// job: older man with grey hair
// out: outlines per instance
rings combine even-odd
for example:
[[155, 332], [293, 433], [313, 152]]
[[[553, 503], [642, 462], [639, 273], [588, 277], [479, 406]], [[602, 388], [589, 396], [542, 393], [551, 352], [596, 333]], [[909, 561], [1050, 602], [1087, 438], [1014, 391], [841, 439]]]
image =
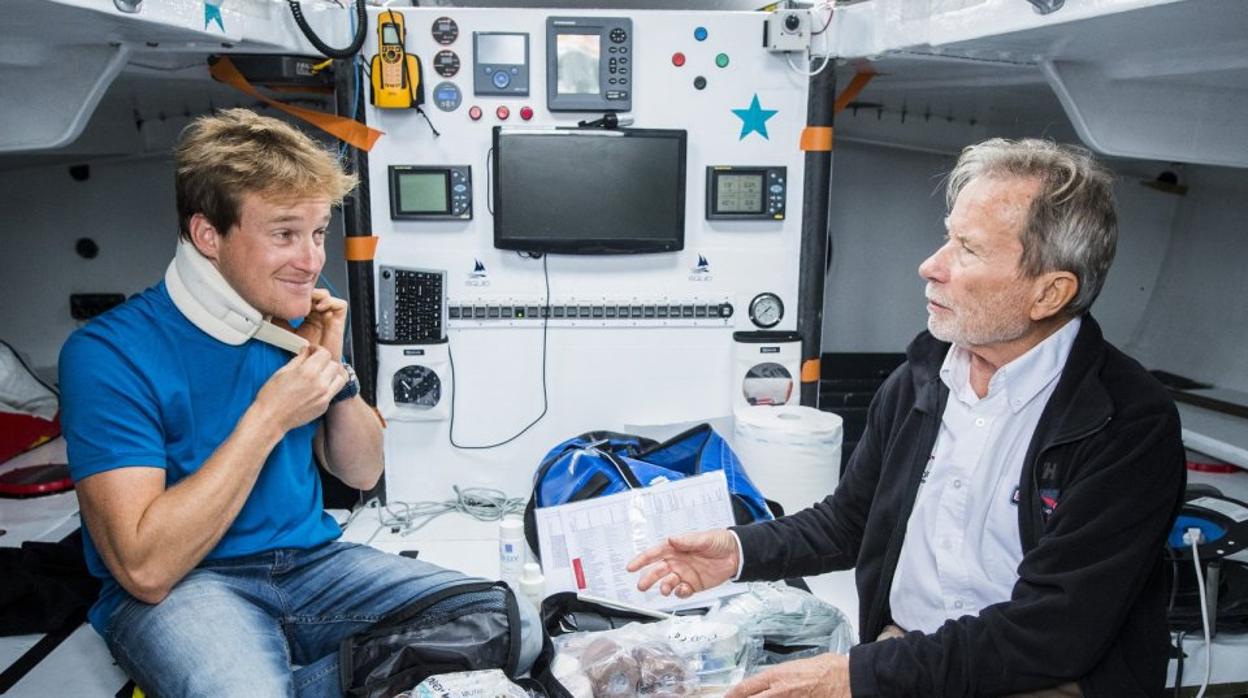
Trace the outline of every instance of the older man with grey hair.
[[951, 696], [974, 695], [1089, 696], [1156, 695], [1163, 691], [1168, 653], [1162, 549], [1181, 501], [1185, 477], [1178, 413], [1165, 390], [1134, 361], [1106, 342], [1088, 311], [1103, 285], [1115, 251], [1117, 234], [1111, 175], [1083, 149], [1037, 140], [993, 140], [966, 148], [948, 180], [947, 240], [918, 270], [927, 283], [928, 330], [912, 341], [904, 364], [885, 382], [871, 405], [867, 428], [834, 493], [813, 507], [772, 522], [674, 537], [634, 558], [628, 569], [645, 570], [638, 587], [686, 596], [728, 580], [777, 579], [856, 567], [862, 643], [845, 656], [828, 655], [782, 664], [738, 685], [729, 696]]

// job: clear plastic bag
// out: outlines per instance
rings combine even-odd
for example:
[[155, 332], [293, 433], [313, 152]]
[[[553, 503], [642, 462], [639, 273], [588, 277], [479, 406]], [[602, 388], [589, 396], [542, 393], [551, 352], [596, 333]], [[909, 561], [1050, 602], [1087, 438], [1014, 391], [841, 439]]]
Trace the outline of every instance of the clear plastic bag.
[[850, 622], [837, 608], [800, 589], [772, 583], [752, 583], [746, 593], [731, 598], [704, 616], [679, 616], [655, 623], [635, 623], [609, 631], [571, 633], [554, 638], [556, 653], [551, 672], [575, 698], [621, 698], [625, 696], [719, 696], [748, 676], [767, 666], [826, 653], [846, 654], [855, 642]]
[[736, 626], [742, 634], [761, 637], [767, 644], [785, 647], [811, 648], [817, 653], [847, 654], [855, 642], [852, 627], [845, 615], [834, 606], [803, 590], [783, 584], [770, 582], [755, 582], [749, 584], [746, 592], [729, 599], [708, 614], [706, 620]]
[[428, 677], [409, 692], [398, 695], [410, 698], [530, 698], [530, 692], [510, 681], [503, 671], [496, 669], [440, 674]]
[[[551, 671], [576, 698], [623, 698], [627, 696], [649, 696], [655, 698], [671, 698], [700, 695], [701, 680], [700, 673], [707, 658], [708, 638], [698, 633], [682, 618], [650, 624], [634, 623], [619, 629], [594, 633], [575, 633], [555, 638], [557, 654]], [[722, 672], [723, 666], [707, 664]], [[735, 628], [731, 628], [733, 637], [735, 644]]]

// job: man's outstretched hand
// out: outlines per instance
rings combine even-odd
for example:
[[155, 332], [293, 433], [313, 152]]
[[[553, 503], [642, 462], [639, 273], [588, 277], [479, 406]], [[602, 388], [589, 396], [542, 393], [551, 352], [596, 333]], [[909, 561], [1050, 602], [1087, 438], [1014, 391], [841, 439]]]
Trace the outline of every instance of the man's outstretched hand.
[[644, 592], [658, 582], [660, 591], [665, 597], [675, 592], [678, 597], [686, 598], [696, 593], [716, 586], [734, 577], [738, 568], [739, 554], [735, 537], [727, 528], [669, 537], [666, 541], [641, 553], [628, 563], [627, 570], [632, 573], [651, 565], [640, 579], [637, 588]]

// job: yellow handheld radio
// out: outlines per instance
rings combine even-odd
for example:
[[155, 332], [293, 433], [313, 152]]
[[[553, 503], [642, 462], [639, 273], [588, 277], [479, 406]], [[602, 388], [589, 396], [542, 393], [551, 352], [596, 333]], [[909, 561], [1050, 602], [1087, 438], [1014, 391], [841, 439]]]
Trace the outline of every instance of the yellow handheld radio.
[[378, 16], [378, 54], [373, 56], [370, 63], [371, 79], [371, 102], [378, 108], [400, 109], [417, 108], [424, 103], [424, 92], [422, 84], [422, 68], [417, 55], [407, 53], [405, 46], [406, 34], [403, 14], [388, 10]]

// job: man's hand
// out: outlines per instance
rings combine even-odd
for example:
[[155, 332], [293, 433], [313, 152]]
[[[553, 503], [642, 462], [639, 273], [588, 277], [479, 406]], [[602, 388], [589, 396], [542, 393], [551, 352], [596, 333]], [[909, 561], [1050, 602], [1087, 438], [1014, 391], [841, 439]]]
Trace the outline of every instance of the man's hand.
[[638, 555], [627, 566], [628, 572], [635, 572], [648, 565], [654, 564], [639, 581], [637, 588], [644, 592], [661, 580], [660, 591], [665, 597], [674, 591], [679, 598], [686, 598], [697, 592], [714, 587], [730, 579], [735, 575], [739, 562], [737, 544], [732, 533], [725, 529], [669, 537], [666, 541]]
[[850, 698], [849, 660], [847, 655], [827, 654], [793, 661], [773, 667], [742, 682], [726, 694], [724, 698], [745, 698], [752, 695], [761, 698], [805, 697], [820, 698]]
[[327, 411], [330, 401], [347, 383], [347, 372], [338, 359], [333, 359], [325, 348], [313, 344], [304, 349], [269, 378], [257, 395], [255, 403], [264, 409], [268, 416], [285, 431], [301, 426], [321, 416]]
[[333, 297], [326, 289], [316, 288], [312, 292], [311, 300], [312, 306], [311, 311], [295, 331], [297, 335], [307, 340], [311, 345], [324, 347], [335, 361], [341, 361], [348, 305], [345, 300]]

